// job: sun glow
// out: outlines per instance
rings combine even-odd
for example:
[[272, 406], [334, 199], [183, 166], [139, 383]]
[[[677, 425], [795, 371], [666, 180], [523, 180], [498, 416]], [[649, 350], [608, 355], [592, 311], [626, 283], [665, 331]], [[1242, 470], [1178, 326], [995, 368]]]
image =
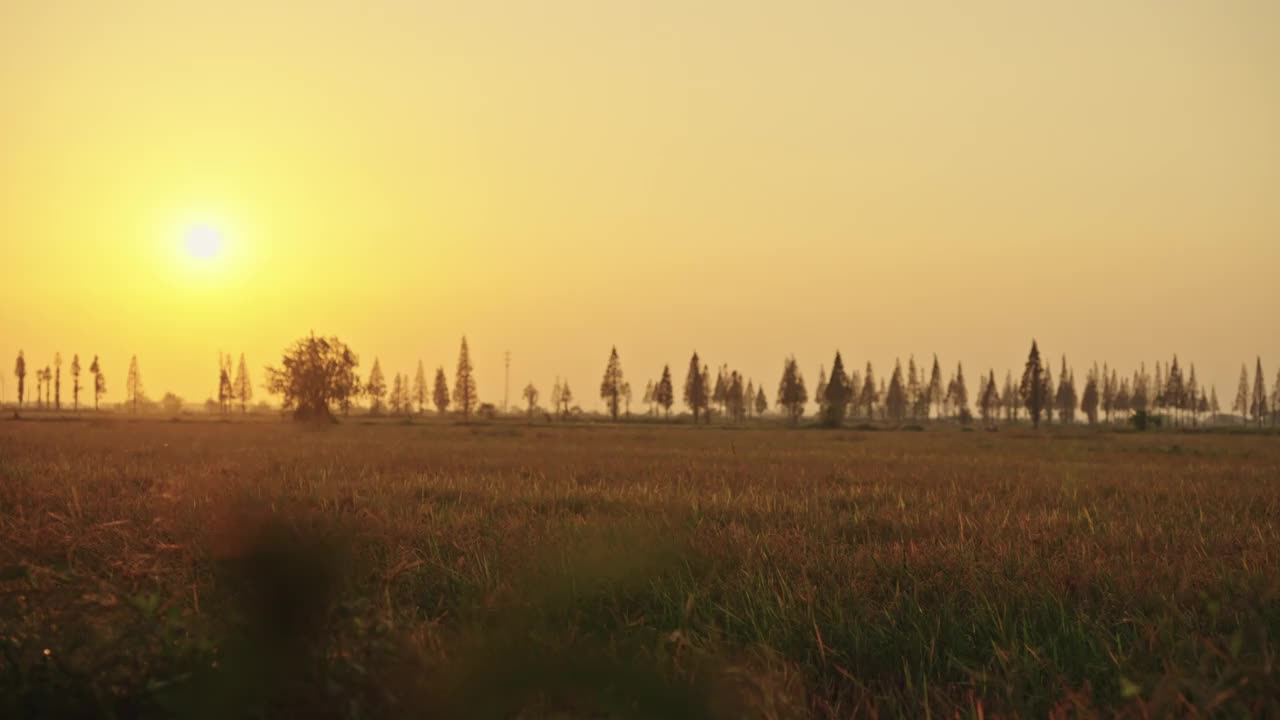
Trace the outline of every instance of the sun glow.
[[199, 225], [189, 228], [185, 233], [184, 241], [186, 251], [189, 257], [198, 260], [212, 260], [218, 257], [222, 251], [223, 241], [221, 233], [215, 228], [205, 225]]

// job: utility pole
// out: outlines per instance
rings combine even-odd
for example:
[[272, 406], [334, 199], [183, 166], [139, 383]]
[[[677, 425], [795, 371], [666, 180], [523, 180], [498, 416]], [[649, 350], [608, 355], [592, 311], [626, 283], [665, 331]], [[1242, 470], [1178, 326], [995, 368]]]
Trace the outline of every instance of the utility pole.
[[505, 365], [504, 388], [504, 394], [503, 411], [504, 415], [508, 411], [509, 393], [510, 356], [510, 350], [504, 352]]

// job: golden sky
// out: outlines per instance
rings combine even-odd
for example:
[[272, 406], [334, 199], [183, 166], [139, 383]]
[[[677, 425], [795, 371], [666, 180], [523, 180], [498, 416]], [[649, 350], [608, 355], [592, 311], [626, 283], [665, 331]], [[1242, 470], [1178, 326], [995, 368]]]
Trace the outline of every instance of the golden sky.
[[[454, 364], [459, 336], [470, 336], [482, 399], [501, 402], [503, 350], [512, 351], [512, 400], [530, 379], [546, 392], [557, 374], [567, 377], [590, 408], [612, 343], [637, 391], [669, 361], [681, 381], [691, 349], [775, 387], [785, 355], [795, 352], [811, 383], [835, 350], [885, 372], [895, 356], [964, 361], [973, 393], [979, 371], [1020, 366], [1032, 335], [1055, 361], [1063, 351], [1080, 372], [1096, 358], [1128, 369], [1179, 352], [1230, 401], [1240, 362], [1261, 353], [1271, 382], [1280, 345], [1280, 3], [1270, 0], [1085, 0], [1071, 3], [985, 2], [514, 1], [314, 3], [6, 0], [0, 6], [0, 353], [9, 400], [13, 398], [12, 358], [21, 346], [35, 365], [62, 354], [102, 355], [113, 400], [121, 400], [129, 354], [137, 353], [149, 395], [172, 390], [195, 402], [215, 393], [218, 351], [245, 352], [255, 373], [307, 330], [338, 335], [389, 373]], [[190, 258], [183, 238], [202, 225], [225, 238], [213, 260]]]

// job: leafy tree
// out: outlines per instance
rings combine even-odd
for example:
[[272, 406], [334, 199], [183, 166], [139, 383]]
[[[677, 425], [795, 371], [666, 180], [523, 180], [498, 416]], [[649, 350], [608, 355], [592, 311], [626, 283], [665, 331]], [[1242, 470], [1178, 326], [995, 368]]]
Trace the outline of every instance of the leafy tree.
[[624, 381], [618, 353], [615, 345], [611, 350], [600, 388], [600, 398], [605, 400], [613, 422], [617, 421], [622, 398]]
[[428, 399], [428, 386], [424, 367], [421, 359], [419, 359], [413, 385], [413, 398], [417, 405], [418, 413], [423, 415]]
[[530, 381], [523, 390], [522, 395], [527, 404], [527, 411], [528, 417], [531, 421], [536, 409], [539, 396], [538, 390]]
[[1262, 427], [1269, 412], [1268, 400], [1260, 357], [1257, 360], [1253, 390], [1250, 406], [1250, 413], [1257, 423], [1258, 427]]
[[454, 403], [463, 414], [464, 422], [468, 420], [477, 403], [477, 388], [469, 355], [468, 344], [465, 335], [461, 341], [460, 351], [457, 364], [453, 397]]
[[447, 383], [445, 374], [442, 367], [438, 367], [434, 380], [433, 397], [433, 402], [436, 408], [438, 414], [443, 415], [447, 410], [450, 404], [451, 397]]
[[370, 401], [370, 414], [376, 415], [381, 414], [384, 408], [384, 400], [387, 390], [384, 374], [380, 366], [380, 360], [375, 357], [368, 379], [364, 386], [363, 391]]
[[101, 397], [106, 391], [106, 386], [105, 375], [101, 369], [98, 356], [95, 355], [90, 367], [90, 372], [94, 378], [94, 408], [96, 412], [99, 408], [99, 401]]
[[888, 418], [899, 423], [906, 417], [908, 400], [904, 385], [902, 369], [900, 360], [895, 360], [895, 366], [884, 400], [885, 408]]
[[81, 366], [77, 353], [73, 355], [73, 359], [70, 368], [73, 381], [73, 409], [78, 412], [78, 408], [79, 396], [81, 388], [80, 382]]
[[703, 373], [702, 365], [696, 351], [691, 358], [684, 386], [683, 400], [693, 413], [694, 424], [697, 424], [701, 413], [707, 411], [709, 398], [709, 389], [707, 385], [707, 380]]
[[935, 406], [938, 418], [941, 418], [943, 414], [942, 406], [945, 400], [945, 397], [942, 386], [942, 374], [938, 358], [934, 353], [933, 362], [929, 383], [927, 387], [927, 396], [930, 404]]
[[1020, 394], [1032, 420], [1034, 427], [1038, 428], [1041, 415], [1045, 407], [1046, 399], [1045, 369], [1042, 365], [1039, 350], [1034, 340], [1025, 366], [1020, 387]]
[[247, 413], [247, 406], [253, 397], [253, 391], [248, 369], [244, 354], [242, 352], [240, 355], [233, 388], [233, 396], [239, 401], [241, 408], [243, 414]]
[[827, 427], [839, 427], [843, 423], [852, 391], [849, 386], [849, 382], [845, 372], [841, 354], [837, 351], [834, 359], [831, 374], [824, 389], [822, 406], [823, 422]]
[[989, 426], [993, 424], [993, 418], [999, 405], [1000, 400], [993, 369], [991, 369], [989, 375], [980, 392], [979, 401], [979, 408], [981, 417], [984, 423]]
[[269, 393], [280, 395], [283, 399], [282, 408], [292, 410], [295, 420], [331, 418], [330, 407], [335, 404], [342, 408], [359, 390], [355, 372], [359, 363], [358, 356], [344, 343], [336, 337], [323, 338], [312, 334], [296, 341], [284, 351], [280, 367], [267, 366], [265, 387]]
[[809, 399], [803, 378], [795, 359], [792, 355], [784, 362], [784, 371], [780, 381], [776, 401], [777, 405], [783, 408], [792, 424], [796, 424], [804, 413], [805, 405]]
[[1240, 378], [1236, 397], [1232, 409], [1240, 414], [1243, 421], [1247, 423], [1250, 408], [1249, 393], [1249, 386], [1246, 366], [1242, 363]]
[[664, 365], [663, 373], [659, 382], [655, 388], [654, 397], [656, 404], [663, 408], [667, 417], [670, 417], [670, 410], [674, 403], [674, 390], [669, 365]]
[[25, 391], [25, 381], [27, 373], [25, 357], [23, 351], [19, 350], [15, 364], [14, 373], [17, 379], [18, 383], [17, 391], [18, 395], [18, 405], [20, 410], [23, 404]]
[[762, 385], [756, 390], [755, 405], [756, 416], [764, 415], [768, 408], [768, 401]]
[[54, 407], [57, 411], [61, 409], [61, 398], [60, 394], [61, 384], [61, 375], [62, 359], [60, 353], [55, 353], [54, 364], [55, 373], [54, 380]]
[[130, 404], [132, 408], [132, 412], [136, 415], [139, 400], [143, 392], [143, 386], [137, 361], [136, 354], [131, 359], [128, 370], [126, 389], [126, 403]]

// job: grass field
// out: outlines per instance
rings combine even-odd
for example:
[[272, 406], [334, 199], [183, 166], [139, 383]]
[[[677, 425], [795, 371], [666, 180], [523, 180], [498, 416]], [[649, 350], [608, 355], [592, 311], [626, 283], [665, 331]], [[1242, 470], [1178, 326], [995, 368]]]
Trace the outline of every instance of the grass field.
[[1274, 435], [1009, 430], [880, 432], [625, 426], [346, 424], [314, 428], [282, 423], [98, 421], [0, 423], [0, 715], [336, 717], [917, 717], [1073, 714], [1280, 716], [1280, 438]]

